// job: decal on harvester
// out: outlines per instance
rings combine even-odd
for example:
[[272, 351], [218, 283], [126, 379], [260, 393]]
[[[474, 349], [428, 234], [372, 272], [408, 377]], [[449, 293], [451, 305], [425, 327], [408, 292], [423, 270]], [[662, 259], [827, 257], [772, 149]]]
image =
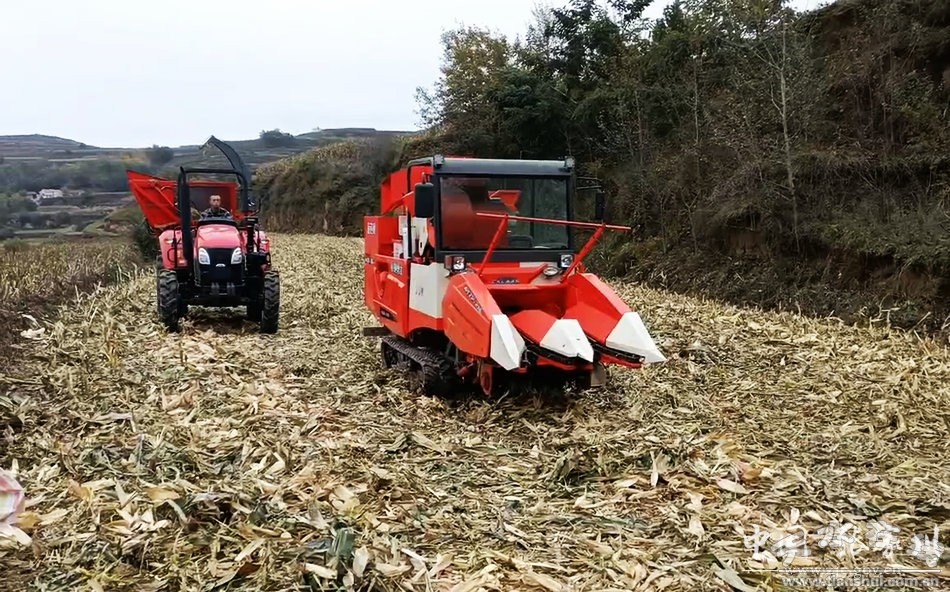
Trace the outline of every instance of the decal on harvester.
[[493, 284], [515, 284], [519, 283], [517, 278], [511, 277], [505, 277], [501, 278], [498, 278], [492, 281]]
[[369, 222], [367, 225], [367, 235], [375, 235], [376, 233], [376, 223], [374, 222]]
[[398, 263], [393, 263], [392, 266], [392, 270], [396, 275], [400, 275], [400, 277], [403, 273], [403, 268], [402, 264]]
[[470, 287], [466, 285], [464, 289], [465, 294], [472, 303], [477, 312], [481, 313], [483, 310], [481, 305], [476, 296], [473, 292]]

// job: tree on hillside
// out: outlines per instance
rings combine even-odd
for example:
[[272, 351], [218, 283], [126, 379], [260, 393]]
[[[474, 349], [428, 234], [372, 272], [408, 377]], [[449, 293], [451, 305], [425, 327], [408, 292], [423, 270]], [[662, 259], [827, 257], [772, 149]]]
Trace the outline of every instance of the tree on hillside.
[[151, 148], [146, 151], [146, 155], [149, 162], [152, 166], [158, 167], [168, 163], [174, 158], [174, 150], [166, 146], [153, 145]]
[[291, 134], [282, 132], [278, 129], [275, 129], [267, 131], [261, 131], [259, 137], [266, 147], [272, 148], [277, 147], [290, 147], [296, 145], [296, 138]]
[[465, 28], [444, 35], [443, 69], [433, 91], [417, 93], [427, 126], [438, 131], [445, 150], [487, 156], [550, 158], [572, 153], [584, 171], [603, 177], [613, 195], [611, 212], [661, 238], [664, 246], [688, 245], [701, 254], [716, 244], [725, 246], [736, 229], [757, 233], [772, 246], [797, 254], [815, 246], [846, 242], [866, 251], [888, 255], [896, 251], [921, 256], [925, 232], [894, 237], [892, 219], [924, 220], [926, 211], [945, 211], [936, 188], [946, 186], [948, 121], [945, 43], [950, 25], [938, 17], [942, 0], [920, 0], [911, 11], [899, 0], [854, 0], [804, 14], [789, 10], [787, 0], [675, 0], [654, 23], [641, 18], [647, 0], [567, 0], [561, 8], [539, 9], [523, 43], [512, 44], [481, 29]]
[[457, 144], [456, 149], [462, 152], [494, 155], [499, 153], [500, 138], [505, 134], [498, 110], [489, 96], [501, 86], [501, 79], [512, 56], [511, 48], [504, 38], [496, 38], [488, 31], [475, 28], [463, 28], [443, 34], [444, 52], [440, 78], [431, 92], [421, 88], [417, 89], [417, 96], [424, 125], [442, 125], [446, 134]]

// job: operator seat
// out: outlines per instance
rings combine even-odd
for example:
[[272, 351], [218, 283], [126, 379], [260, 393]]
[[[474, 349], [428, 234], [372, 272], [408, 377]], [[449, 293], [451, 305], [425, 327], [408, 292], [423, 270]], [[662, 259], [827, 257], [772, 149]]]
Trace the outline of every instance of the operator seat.
[[534, 241], [532, 235], [511, 234], [509, 240], [511, 248], [524, 249], [530, 249], [534, 248]]

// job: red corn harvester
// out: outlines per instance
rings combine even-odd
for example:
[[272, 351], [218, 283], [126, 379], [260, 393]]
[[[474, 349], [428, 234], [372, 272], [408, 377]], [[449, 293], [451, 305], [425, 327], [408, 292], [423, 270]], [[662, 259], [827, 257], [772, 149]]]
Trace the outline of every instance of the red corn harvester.
[[[477, 383], [490, 396], [499, 373], [529, 374], [543, 369], [587, 387], [604, 385], [607, 364], [639, 369], [643, 364], [665, 361], [639, 315], [596, 275], [586, 272], [582, 262], [606, 231], [630, 232], [630, 228], [603, 223], [605, 199], [598, 183], [582, 189], [596, 189], [596, 223], [574, 220], [575, 173], [573, 160], [509, 160], [433, 156], [412, 160], [406, 167], [389, 175], [381, 185], [381, 214], [364, 217], [364, 300], [381, 326], [364, 328], [364, 335], [381, 337], [382, 364], [407, 369], [415, 386], [432, 395], [447, 395], [467, 384]], [[592, 236], [577, 250], [571, 228], [593, 229]]]

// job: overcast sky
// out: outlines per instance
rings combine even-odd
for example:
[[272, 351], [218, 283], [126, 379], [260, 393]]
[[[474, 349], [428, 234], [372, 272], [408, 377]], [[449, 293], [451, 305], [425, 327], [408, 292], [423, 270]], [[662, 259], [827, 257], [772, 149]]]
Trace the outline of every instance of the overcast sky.
[[[40, 133], [65, 137], [100, 146], [176, 145], [202, 143], [211, 133], [227, 140], [252, 138], [265, 128], [301, 134], [312, 129], [354, 126], [404, 130], [417, 128], [415, 88], [432, 84], [437, 77], [441, 56], [440, 33], [462, 24], [484, 26], [511, 38], [524, 32], [536, 6], [564, 5], [567, 0], [258, 0], [170, 0], [143, 2], [124, 0], [13, 0], [4, 3], [0, 24], [3, 90], [0, 101], [0, 134]], [[793, 0], [792, 5], [805, 9], [824, 4], [826, 0]], [[655, 0], [647, 16], [659, 16], [667, 0]]]

